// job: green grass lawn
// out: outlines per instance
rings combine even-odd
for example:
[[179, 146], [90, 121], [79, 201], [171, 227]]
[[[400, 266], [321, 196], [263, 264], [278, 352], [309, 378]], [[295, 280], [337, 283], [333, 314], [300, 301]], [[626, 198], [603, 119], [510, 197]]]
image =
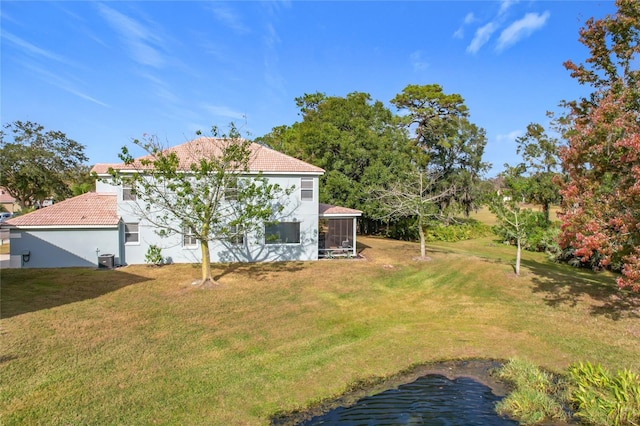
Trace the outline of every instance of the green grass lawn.
[[267, 424], [274, 413], [298, 409], [340, 394], [359, 381], [392, 375], [413, 365], [432, 361], [471, 358], [525, 358], [556, 372], [581, 359], [613, 368], [636, 368], [640, 353], [640, 299], [617, 293], [610, 274], [597, 274], [547, 262], [542, 254], [524, 253], [522, 277], [513, 276], [512, 260], [516, 250], [488, 239], [429, 245], [430, 262], [413, 260], [420, 252], [417, 244], [362, 237], [360, 250], [366, 259], [215, 266], [220, 286], [211, 290], [195, 289], [190, 284], [200, 273], [193, 265], [174, 265], [157, 268], [134, 266], [111, 271], [82, 269], [48, 270], [5, 270], [1, 271], [0, 420], [1, 424]]

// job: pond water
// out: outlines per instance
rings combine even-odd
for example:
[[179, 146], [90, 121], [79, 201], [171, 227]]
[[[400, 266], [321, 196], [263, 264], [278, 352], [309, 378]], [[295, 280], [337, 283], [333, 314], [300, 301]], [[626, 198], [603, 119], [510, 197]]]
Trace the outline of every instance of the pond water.
[[451, 379], [439, 374], [427, 374], [412, 382], [359, 400], [353, 405], [346, 407], [337, 407], [326, 413], [301, 422], [299, 425], [342, 425], [346, 426], [365, 425], [463, 425], [467, 426], [476, 425], [490, 426], [517, 425], [515, 421], [500, 417], [495, 412], [494, 406], [502, 397], [495, 395], [487, 385], [468, 377], [460, 377]]
[[272, 418], [272, 425], [286, 426], [295, 425], [342, 425], [346, 426], [417, 425], [486, 425], [490, 426], [517, 425], [515, 421], [498, 416], [495, 412], [495, 404], [509, 392], [505, 383], [498, 380], [493, 373], [503, 365], [501, 360], [471, 359], [467, 360], [447, 361], [419, 365], [379, 381], [373, 380], [356, 386], [349, 392], [333, 400], [324, 401], [305, 412], [296, 411], [277, 415]]

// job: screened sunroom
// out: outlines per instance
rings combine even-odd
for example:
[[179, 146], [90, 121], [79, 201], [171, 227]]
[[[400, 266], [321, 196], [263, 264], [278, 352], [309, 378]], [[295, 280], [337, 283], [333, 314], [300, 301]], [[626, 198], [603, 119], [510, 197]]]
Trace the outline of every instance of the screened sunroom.
[[362, 212], [358, 210], [352, 209], [320, 203], [319, 206], [319, 258], [349, 257], [357, 257], [356, 244], [357, 218], [361, 216]]

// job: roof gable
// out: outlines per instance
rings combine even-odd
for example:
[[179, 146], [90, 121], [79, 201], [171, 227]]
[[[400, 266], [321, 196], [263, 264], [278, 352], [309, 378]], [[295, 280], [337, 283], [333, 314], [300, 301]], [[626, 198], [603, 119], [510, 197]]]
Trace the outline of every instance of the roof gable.
[[117, 207], [116, 194], [108, 193], [95, 193], [91, 192], [75, 197], [71, 198], [33, 212], [10, 219], [4, 222], [6, 224], [10, 226], [21, 227], [45, 227], [68, 226], [78, 227], [87, 226], [116, 226], [119, 222], [119, 218], [117, 214]]
[[[249, 165], [249, 172], [280, 173], [307, 173], [320, 174], [325, 173], [323, 169], [259, 144], [251, 142], [249, 146], [250, 154]], [[222, 146], [226, 140], [220, 138], [202, 137], [164, 150], [165, 155], [174, 151], [181, 161], [180, 169], [187, 172], [191, 164], [205, 157], [216, 157], [222, 155]], [[110, 168], [117, 170], [126, 170], [132, 167], [122, 163], [120, 164], [97, 164], [91, 169], [98, 174], [106, 174]], [[139, 160], [148, 159], [151, 156], [144, 156], [135, 160], [137, 168], [142, 168]]]
[[354, 209], [322, 203], [319, 203], [319, 213], [320, 217], [327, 217], [336, 216], [334, 217], [343, 216], [353, 216], [357, 217], [362, 215], [362, 211]]

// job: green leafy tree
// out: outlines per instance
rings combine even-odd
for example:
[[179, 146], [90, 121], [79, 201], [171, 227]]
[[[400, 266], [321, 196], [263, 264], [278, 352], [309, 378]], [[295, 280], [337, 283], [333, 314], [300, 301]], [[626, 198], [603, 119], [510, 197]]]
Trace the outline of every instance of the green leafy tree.
[[50, 130], [46, 131], [42, 125], [28, 121], [16, 121], [5, 125], [0, 134], [0, 183], [17, 202], [24, 209], [32, 208], [47, 198], [63, 199], [72, 195], [70, 184], [73, 175], [87, 160], [84, 151], [84, 146], [66, 136], [63, 132]]
[[[495, 226], [495, 232], [504, 238], [507, 242], [515, 244], [516, 248], [515, 274], [520, 276], [521, 256], [522, 249], [532, 228], [535, 223], [535, 212], [528, 208], [522, 208], [519, 201], [504, 193], [500, 195], [496, 193], [489, 203], [489, 209], [497, 217], [497, 223]], [[507, 190], [506, 194], [510, 193]]]
[[189, 235], [199, 239], [202, 258], [202, 286], [212, 282], [209, 242], [237, 238], [239, 233], [260, 233], [265, 224], [273, 221], [274, 215], [285, 208], [283, 196], [289, 194], [294, 188], [282, 189], [279, 185], [270, 183], [260, 174], [248, 174], [252, 154], [251, 143], [241, 137], [236, 127], [232, 124], [228, 135], [220, 135], [216, 127], [212, 129], [213, 138], [200, 138], [188, 143], [180, 155], [173, 149], [164, 149], [153, 135], [133, 142], [149, 154], [139, 159], [133, 158], [127, 147], [123, 147], [120, 157], [127, 166], [127, 171], [110, 170], [110, 174], [116, 183], [121, 183], [132, 188], [136, 196], [134, 207], [136, 215], [157, 227], [159, 236]]
[[415, 165], [439, 176], [436, 192], [447, 195], [439, 198], [438, 205], [442, 216], [445, 220], [461, 210], [467, 215], [476, 207], [480, 195], [479, 189], [482, 174], [488, 169], [489, 164], [482, 161], [486, 140], [485, 131], [468, 121], [469, 112], [463, 98], [458, 94], [445, 94], [440, 84], [409, 85], [390, 101], [400, 110], [404, 112], [403, 121], [405, 126], [415, 133], [413, 159]]
[[403, 173], [410, 167], [410, 146], [406, 131], [400, 127], [398, 118], [379, 101], [373, 101], [368, 93], [354, 92], [345, 97], [327, 96], [321, 93], [307, 94], [295, 99], [303, 120], [290, 126], [275, 127], [271, 133], [256, 140], [280, 151], [325, 169], [320, 184], [320, 202], [341, 205], [362, 210], [365, 217], [360, 222], [361, 229], [366, 231], [380, 224], [373, 219], [378, 209], [377, 201], [367, 196], [368, 188], [379, 186], [396, 179], [399, 173]]
[[563, 168], [567, 174], [567, 180], [562, 189], [563, 204], [561, 246], [566, 249], [575, 249], [575, 254], [582, 262], [599, 267], [610, 267], [623, 270], [617, 284], [640, 292], [640, 70], [637, 65], [640, 58], [640, 3], [636, 0], [616, 0], [617, 12], [598, 20], [590, 18], [580, 32], [580, 40], [589, 50], [590, 56], [580, 65], [567, 60], [565, 66], [579, 83], [590, 87], [592, 91], [589, 96], [564, 104], [569, 108], [565, 121], [570, 125], [566, 136], [569, 144], [560, 151]]
[[88, 166], [83, 164], [73, 169], [69, 173], [69, 179], [68, 183], [73, 196], [77, 196], [88, 192], [95, 191], [95, 187], [96, 177], [91, 174], [91, 168]]
[[549, 136], [541, 124], [532, 123], [527, 126], [526, 134], [516, 138], [517, 148], [517, 154], [521, 155], [523, 161], [515, 167], [504, 165], [508, 170], [512, 181], [518, 180], [520, 182], [512, 182], [513, 186], [518, 186], [521, 194], [525, 201], [542, 206], [545, 221], [549, 222], [551, 204], [560, 202], [559, 184], [557, 180], [562, 176], [558, 170], [560, 164], [559, 151], [559, 141], [555, 138]]

